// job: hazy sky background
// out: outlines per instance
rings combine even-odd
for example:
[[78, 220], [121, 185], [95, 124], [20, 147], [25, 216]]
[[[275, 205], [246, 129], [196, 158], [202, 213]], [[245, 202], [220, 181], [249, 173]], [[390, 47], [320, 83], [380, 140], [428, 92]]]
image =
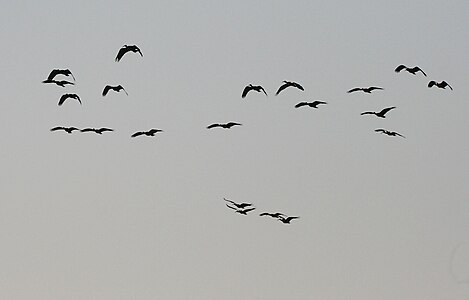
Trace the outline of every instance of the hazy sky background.
[[[2, 105], [0, 111], [1, 144], [0, 153], [0, 298], [5, 299], [394, 299], [469, 300], [469, 215], [468, 156], [469, 1], [446, 1], [205, 1], [192, 1], [11, 1], [0, 10]], [[69, 68], [76, 77], [76, 85], [64, 88], [41, 83], [53, 68]], [[111, 127], [115, 132], [105, 134], [49, 132], [54, 126]], [[253, 202], [257, 210], [244, 217], [225, 207], [223, 196], [239, 202]], [[302, 217], [288, 225], [257, 215], [264, 211], [278, 211]], [[144, 57], [129, 52], [118, 64], [113, 60], [123, 44], [138, 44]], [[393, 72], [398, 64], [421, 67], [429, 77]], [[269, 95], [251, 93], [243, 100], [240, 93], [248, 83], [263, 85]], [[317, 109], [294, 109], [295, 103], [320, 99], [329, 103]], [[106, 84], [122, 84], [130, 95], [114, 92], [103, 98], [100, 93]], [[284, 79], [302, 84], [306, 90], [286, 89], [278, 96], [273, 95]], [[379, 110], [388, 106], [398, 106], [383, 119], [359, 114], [367, 110]], [[132, 133], [154, 127], [166, 131], [154, 137], [129, 138]], [[346, 94], [350, 87], [380, 85], [385, 91]], [[229, 130], [204, 128], [211, 123], [234, 121], [244, 124]], [[446, 80], [455, 90], [427, 89], [428, 80]], [[78, 93], [84, 105], [71, 100], [60, 107], [56, 104], [63, 93]], [[407, 139], [374, 133], [377, 127], [401, 132]]]

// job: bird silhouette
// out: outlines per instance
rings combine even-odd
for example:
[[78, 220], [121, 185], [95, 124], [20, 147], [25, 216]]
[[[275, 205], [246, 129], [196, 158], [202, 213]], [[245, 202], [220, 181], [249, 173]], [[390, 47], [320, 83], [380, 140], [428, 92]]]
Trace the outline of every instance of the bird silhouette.
[[247, 215], [247, 213], [253, 210], [256, 210], [254, 209], [256, 208], [252, 207], [241, 209], [231, 206], [227, 204], [226, 205], [226, 206], [234, 210], [235, 210], [235, 212], [240, 214]]
[[241, 209], [251, 206], [252, 206], [252, 203], [237, 203], [231, 200], [224, 198], [222, 198], [226, 201], [231, 203], [238, 208]]
[[147, 131], [142, 131], [136, 132], [130, 136], [133, 137], [137, 137], [142, 135], [151, 136], [156, 136], [154, 135], [158, 132], [163, 132], [163, 130], [157, 129], [151, 129]]
[[207, 129], [215, 128], [216, 127], [220, 127], [225, 129], [229, 129], [234, 126], [240, 126], [243, 124], [232, 122], [227, 123], [223, 124], [215, 123], [208, 126], [207, 125]]
[[106, 85], [103, 90], [102, 95], [102, 96], [106, 96], [110, 89], [116, 92], [120, 92], [122, 89], [128, 96], [128, 94], [125, 89], [124, 89], [122, 85], [113, 86], [109, 85]]
[[285, 224], [290, 224], [290, 223], [293, 219], [297, 219], [300, 217], [296, 216], [291, 216], [285, 217], [282, 216], [278, 217], [278, 220]]
[[284, 83], [280, 86], [275, 95], [278, 95], [280, 92], [289, 87], [294, 87], [299, 89], [303, 91], [304, 91], [304, 88], [299, 84], [295, 82], [285, 81], [282, 82]]
[[396, 73], [398, 73], [403, 70], [405, 69], [408, 72], [414, 75], [416, 75], [416, 72], [420, 72], [419, 71], [425, 76], [427, 76], [424, 71], [417, 66], [411, 68], [407, 67], [406, 66], [401, 64], [395, 70]]
[[60, 106], [66, 101], [64, 100], [70, 99], [68, 98], [77, 100], [81, 105], [82, 103], [80, 97], [76, 94], [63, 94], [60, 98], [58, 104]]
[[369, 111], [365, 112], [362, 112], [361, 115], [372, 114], [376, 115], [376, 116], [381, 118], [385, 118], [385, 114], [396, 107], [387, 107], [389, 108], [385, 108], [379, 112], [373, 112]]
[[52, 80], [58, 75], [71, 76], [75, 82], [75, 78], [72, 73], [69, 69], [53, 69], [50, 73], [48, 77], [47, 76], [47, 80]]
[[269, 216], [273, 218], [278, 218], [286, 216], [284, 214], [279, 212], [273, 213], [264, 212], [259, 215], [260, 216]]
[[62, 130], [70, 134], [74, 131], [79, 129], [75, 127], [70, 127], [56, 126], [58, 127], [51, 128], [50, 131], [55, 131]]
[[359, 87], [353, 88], [347, 91], [347, 93], [351, 93], [357, 91], [362, 91], [366, 93], [370, 93], [374, 90], [384, 90], [383, 88], [379, 87], [372, 86], [370, 87], [365, 87], [367, 88]]
[[115, 59], [116, 62], [119, 62], [124, 55], [129, 52], [139, 53], [143, 58], [143, 55], [140, 49], [135, 45], [123, 45], [125, 46], [121, 47]]
[[295, 105], [295, 108], [299, 108], [304, 106], [308, 106], [312, 108], [318, 108], [318, 105], [323, 104], [327, 104], [327, 102], [319, 101], [315, 101], [311, 102], [301, 102]]
[[62, 80], [61, 81], [53, 80], [45, 79], [47, 80], [42, 81], [42, 83], [47, 83], [45, 84], [50, 83], [55, 84], [59, 86], [64, 87], [67, 85], [74, 85], [74, 83], [68, 81]]
[[82, 132], [95, 132], [97, 134], [102, 134], [102, 133], [107, 131], [111, 131], [111, 132], [115, 130], [112, 129], [103, 127], [101, 128], [97, 128], [99, 129], [93, 128], [86, 128], [79, 130]]
[[375, 132], [379, 132], [383, 134], [385, 134], [389, 136], [399, 136], [404, 138], [406, 137], [394, 131], [390, 131], [383, 129], [375, 129]]
[[437, 82], [432, 80], [428, 83], [428, 87], [430, 88], [434, 86], [437, 86], [438, 88], [445, 89], [447, 87], [448, 87], [452, 90], [454, 89], [445, 81]]
[[255, 85], [249, 84], [249, 85], [245, 87], [242, 93], [242, 98], [245, 98], [248, 93], [252, 90], [256, 91], [257, 92], [263, 92], [267, 97], [267, 94], [263, 87], [259, 85]]

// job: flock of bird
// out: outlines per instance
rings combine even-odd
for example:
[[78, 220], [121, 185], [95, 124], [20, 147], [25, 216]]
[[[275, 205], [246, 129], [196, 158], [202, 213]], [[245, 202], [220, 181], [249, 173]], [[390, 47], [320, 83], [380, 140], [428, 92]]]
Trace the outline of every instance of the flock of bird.
[[[41, 81], [46, 84], [55, 84], [61, 87], [65, 87], [68, 85], [74, 85], [75, 77], [69, 69], [53, 69], [45, 81]], [[63, 131], [69, 134], [75, 131], [83, 132], [93, 132], [100, 135], [106, 132], [113, 132], [113, 129], [104, 127], [100, 128], [85, 128], [81, 129], [73, 127], [56, 126], [49, 131]], [[231, 204], [226, 204], [227, 207], [242, 215], [246, 215], [255, 209], [251, 203], [237, 203], [231, 200], [225, 198], [223, 199]], [[135, 45], [125, 45], [118, 50], [115, 61], [119, 62], [125, 54], [131, 52], [140, 54], [143, 57], [141, 50]], [[291, 221], [298, 218], [297, 216], [288, 216], [279, 212], [274, 213], [264, 212], [259, 216], [268, 216], [287, 224]], [[266, 90], [260, 85], [248, 84], [242, 91], [241, 98], [246, 98], [250, 92], [262, 93], [268, 96]], [[284, 81], [275, 94], [276, 97], [283, 91], [288, 88], [293, 88], [304, 92], [303, 86], [296, 82], [290, 81]], [[390, 111], [396, 108], [394, 105], [390, 107], [386, 107], [379, 111], [364, 111], [360, 115], [373, 115], [379, 118], [385, 118]], [[394, 71], [398, 73], [404, 70], [411, 74], [416, 75], [418, 71], [426, 77], [427, 75], [419, 66], [409, 67], [400, 64]], [[362, 92], [370, 94], [374, 91], [384, 90], [384, 88], [376, 86], [371, 86], [367, 87], [356, 87], [347, 91], [347, 93]], [[82, 102], [78, 94], [66, 93], [59, 98], [58, 106], [62, 106], [67, 100], [75, 100], [82, 106]], [[308, 107], [317, 109], [319, 105], [327, 105], [325, 101], [316, 100], [311, 102], [302, 101], [296, 104], [294, 108]], [[118, 92], [123, 91], [127, 96], [128, 94], [122, 85], [106, 85], [101, 93], [103, 97], [108, 95], [109, 91]], [[225, 123], [214, 123], [207, 126], [207, 129], [219, 128], [230, 129], [236, 126], [241, 126], [241, 123], [233, 122]], [[153, 128], [147, 131], [139, 131], [132, 134], [131, 138], [142, 136], [147, 136], [152, 137], [164, 130]], [[437, 87], [441, 89], [454, 89], [445, 81], [437, 82], [433, 80], [428, 83], [428, 88]], [[397, 132], [382, 128], [378, 128], [373, 131], [390, 136], [397, 136], [405, 138], [405, 136]], [[64, 80], [56, 80], [56, 77], [60, 75], [73, 78], [73, 82]]]

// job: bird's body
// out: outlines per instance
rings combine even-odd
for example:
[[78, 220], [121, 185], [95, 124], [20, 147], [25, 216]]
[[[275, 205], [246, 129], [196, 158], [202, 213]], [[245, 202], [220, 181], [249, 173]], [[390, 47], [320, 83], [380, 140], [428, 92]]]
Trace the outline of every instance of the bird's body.
[[235, 212], [240, 214], [247, 215], [247, 213], [253, 210], [255, 210], [255, 208], [253, 207], [246, 208], [242, 209], [231, 206], [227, 204], [226, 205], [226, 206], [234, 210], [235, 210]]
[[141, 51], [138, 46], [134, 45], [123, 45], [125, 46], [121, 47], [115, 59], [116, 62], [119, 62], [124, 55], [128, 52], [130, 52], [139, 53], [143, 58], [143, 55]]
[[245, 87], [242, 93], [242, 98], [245, 98], [248, 93], [252, 90], [256, 91], [257, 92], [263, 92], [267, 97], [267, 94], [263, 87], [259, 85], [255, 85], [249, 84], [249, 85]]
[[428, 87], [431, 88], [433, 86], [435, 86], [439, 88], [444, 89], [447, 87], [448, 87], [452, 90], [454, 89], [445, 81], [437, 82], [432, 80], [428, 83]]
[[47, 80], [52, 80], [58, 75], [71, 76], [75, 82], [75, 78], [72, 73], [69, 69], [53, 69], [50, 73], [48, 77], [47, 76]]
[[304, 88], [299, 84], [295, 82], [285, 81], [282, 82], [284, 83], [280, 86], [275, 95], [278, 95], [280, 92], [289, 87], [294, 87], [302, 91], [304, 91]]
[[396, 107], [387, 107], [389, 108], [385, 108], [379, 112], [373, 112], [369, 111], [361, 113], [361, 115], [373, 114], [377, 116], [377, 117], [384, 118], [385, 118], [385, 114]]
[[359, 87], [353, 88], [347, 91], [347, 93], [351, 93], [357, 91], [362, 91], [366, 93], [370, 93], [374, 90], [384, 90], [383, 88], [374, 86], [370, 86], [372, 87], [365, 87], [367, 88]]
[[120, 92], [122, 89], [128, 96], [128, 94], [125, 89], [124, 89], [122, 85], [113, 86], [109, 85], [106, 85], [103, 90], [102, 95], [102, 96], [106, 96], [110, 89], [116, 92]]
[[85, 128], [79, 131], [84, 132], [95, 132], [97, 134], [102, 134], [102, 133], [107, 131], [111, 131], [111, 132], [115, 130], [112, 129], [103, 127], [101, 128]]
[[385, 134], [389, 136], [399, 136], [404, 138], [406, 137], [394, 131], [390, 131], [383, 129], [375, 129], [375, 132], [379, 132], [383, 134]]
[[323, 104], [327, 104], [327, 102], [319, 101], [315, 101], [311, 102], [301, 102], [295, 105], [295, 108], [299, 108], [304, 106], [308, 106], [312, 108], [318, 108], [318, 105]]
[[229, 129], [234, 126], [240, 126], [243, 124], [232, 122], [227, 123], [223, 124], [215, 123], [208, 126], [207, 125], [207, 129], [215, 128], [216, 127], [220, 127], [225, 129]]
[[427, 76], [424, 71], [417, 66], [411, 68], [407, 67], [404, 65], [399, 65], [395, 70], [396, 73], [398, 73], [403, 70], [405, 70], [410, 73], [414, 75], [416, 75], [416, 73], [420, 71], [424, 76]]
[[147, 131], [142, 131], [136, 132], [130, 136], [133, 137], [137, 137], [142, 135], [151, 136], [156, 136], [154, 135], [158, 132], [163, 132], [163, 130], [157, 129], [151, 129]]
[[269, 216], [273, 218], [278, 218], [286, 216], [284, 214], [279, 212], [273, 213], [263, 212], [265, 213], [261, 213], [260, 216]]
[[224, 198], [222, 198], [226, 201], [231, 203], [237, 207], [237, 208], [242, 209], [247, 207], [252, 206], [252, 203], [237, 203], [231, 200]]
[[279, 219], [278, 220], [285, 224], [290, 224], [290, 223], [293, 219], [297, 219], [300, 217], [296, 216], [292, 216], [286, 217], [281, 216], [277, 218]]
[[75, 127], [70, 127], [56, 126], [58, 127], [51, 128], [50, 131], [55, 131], [62, 130], [70, 134], [74, 131], [79, 129]]
[[47, 79], [41, 82], [44, 83], [50, 83], [55, 84], [59, 86], [64, 87], [67, 85], [74, 85], [74, 83], [68, 81], [62, 80], [60, 81]]
[[82, 103], [80, 97], [76, 94], [63, 94], [60, 98], [58, 104], [60, 107], [65, 101], [65, 100], [69, 99], [73, 99], [77, 100], [80, 104], [81, 105]]

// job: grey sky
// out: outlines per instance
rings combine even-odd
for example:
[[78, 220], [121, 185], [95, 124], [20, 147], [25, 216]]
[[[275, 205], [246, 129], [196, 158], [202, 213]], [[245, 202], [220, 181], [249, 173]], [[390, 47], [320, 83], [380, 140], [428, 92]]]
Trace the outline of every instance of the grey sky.
[[[2, 106], [0, 116], [2, 143], [0, 154], [0, 299], [441, 299], [462, 300], [469, 298], [469, 210], [467, 116], [469, 2], [463, 1], [322, 1], [103, 1], [47, 1], [5, 3], [0, 12]], [[69, 68], [76, 77], [76, 86], [62, 88], [41, 83], [53, 68]], [[49, 132], [53, 126], [112, 127], [116, 132], [102, 134]], [[253, 203], [257, 209], [245, 217], [225, 207], [224, 198]], [[288, 225], [257, 215], [264, 211], [278, 211], [302, 217]], [[113, 60], [123, 44], [138, 44], [145, 57], [129, 53], [118, 64]], [[398, 64], [421, 67], [429, 77], [393, 72]], [[302, 83], [306, 91], [286, 89], [278, 96], [273, 95], [284, 79]], [[252, 92], [243, 100], [240, 93], [248, 83], [263, 85], [269, 96]], [[329, 103], [316, 109], [294, 109], [295, 103], [320, 99]], [[130, 95], [114, 93], [101, 97], [105, 84], [122, 84]], [[388, 106], [397, 106], [383, 119], [359, 114], [367, 110], [379, 110]], [[385, 91], [346, 94], [351, 87], [381, 85]], [[231, 130], [205, 129], [206, 125], [233, 121], [244, 124]], [[455, 90], [427, 89], [428, 80], [446, 80]], [[61, 94], [79, 93], [84, 105], [73, 101], [57, 106]], [[165, 130], [154, 137], [129, 138], [132, 133], [153, 128]], [[374, 133], [377, 127], [401, 132], [407, 139]]]

